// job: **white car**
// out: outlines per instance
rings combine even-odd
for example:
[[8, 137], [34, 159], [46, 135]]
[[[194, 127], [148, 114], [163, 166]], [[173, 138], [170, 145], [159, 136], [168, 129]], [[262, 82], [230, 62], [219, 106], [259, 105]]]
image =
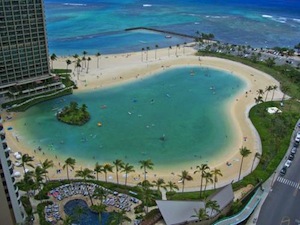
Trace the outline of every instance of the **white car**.
[[300, 131], [298, 131], [296, 135], [295, 141], [298, 142], [300, 142]]
[[284, 166], [288, 167], [288, 169], [291, 165], [292, 161], [291, 160], [287, 160]]

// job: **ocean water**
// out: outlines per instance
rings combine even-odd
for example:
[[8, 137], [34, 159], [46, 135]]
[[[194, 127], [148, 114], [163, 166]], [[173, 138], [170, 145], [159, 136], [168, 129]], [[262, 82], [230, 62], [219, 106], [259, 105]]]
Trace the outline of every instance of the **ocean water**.
[[156, 46], [165, 47], [191, 41], [191, 39], [174, 36], [167, 39], [164, 34], [141, 31], [127, 32], [123, 30], [127, 28], [143, 26], [182, 33], [191, 35], [195, 35], [197, 31], [207, 33], [213, 33], [217, 40], [230, 43], [248, 45], [255, 47], [268, 47], [281, 46], [292, 47], [299, 42], [300, 30], [300, 0], [228, 0], [224, 1], [218, 0], [179, 0], [173, 1], [159, 0], [45, 0], [45, 4], [48, 38], [50, 52], [59, 55], [68, 55], [79, 54], [86, 51], [92, 54], [99, 52], [103, 54], [108, 53], [116, 53], [132, 51], [138, 51], [149, 46], [152, 50]]
[[[37, 149], [39, 145], [45, 153], [59, 156], [63, 159], [70, 157], [87, 161], [92, 167], [96, 162], [103, 163], [111, 162], [118, 159], [137, 165], [139, 160], [151, 159], [158, 169], [171, 168], [206, 162], [227, 154], [226, 149], [235, 137], [232, 126], [229, 121], [225, 107], [229, 101], [234, 101], [233, 97], [245, 86], [244, 82], [237, 77], [222, 71], [200, 67], [183, 67], [179, 69], [170, 69], [149, 78], [111, 88], [89, 92], [82, 92], [36, 105], [20, 115], [16, 121], [13, 130], [18, 136], [20, 141], [32, 149]], [[57, 121], [55, 114], [58, 109], [68, 105], [72, 101], [76, 101], [79, 105], [86, 104], [91, 115], [91, 120], [83, 126], [72, 126]], [[101, 128], [96, 124], [102, 123]]]

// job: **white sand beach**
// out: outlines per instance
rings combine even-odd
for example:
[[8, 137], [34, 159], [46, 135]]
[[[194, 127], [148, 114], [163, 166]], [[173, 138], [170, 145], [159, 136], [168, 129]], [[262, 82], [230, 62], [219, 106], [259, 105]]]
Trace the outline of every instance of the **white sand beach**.
[[[254, 97], [257, 97], [257, 90], [261, 89], [265, 90], [266, 86], [273, 85], [281, 86], [278, 82], [270, 76], [257, 70], [242, 64], [223, 59], [208, 57], [198, 57], [194, 55], [196, 51], [193, 47], [181, 47], [176, 50], [176, 45], [171, 49], [167, 48], [141, 52], [128, 53], [109, 55], [101, 55], [99, 58], [99, 68], [97, 68], [97, 56], [86, 56], [86, 58], [90, 57], [89, 68], [82, 66], [78, 74], [73, 57], [59, 57], [53, 64], [53, 68], [67, 68], [66, 60], [69, 59], [73, 62], [68, 68], [73, 70], [72, 79], [77, 83], [78, 89], [73, 92], [97, 89], [117, 85], [121, 85], [127, 82], [133, 82], [138, 79], [143, 79], [148, 76], [155, 75], [156, 72], [186, 65], [195, 65], [215, 68], [227, 71], [244, 80], [247, 84], [245, 88], [229, 103], [228, 110], [235, 132], [235, 140], [226, 151], [231, 153], [209, 162], [211, 169], [218, 167], [224, 176], [219, 178], [218, 187], [237, 180], [240, 166], [241, 158], [239, 150], [243, 145], [251, 150], [252, 154], [244, 159], [243, 169], [241, 177], [247, 175], [250, 171], [254, 156], [256, 152], [261, 153], [261, 144], [259, 136], [248, 118], [248, 113], [251, 107], [255, 104]], [[57, 169], [61, 169], [64, 162], [67, 157], [55, 157], [45, 152], [45, 155], [39, 152], [34, 153], [33, 150], [36, 146], [31, 147], [22, 145], [22, 140], [17, 141], [12, 132], [6, 132], [9, 145], [14, 152], [20, 152], [35, 156], [36, 164], [48, 158], [54, 160], [55, 166], [49, 173], [50, 179], [57, 179], [66, 178], [66, 171], [57, 174]], [[148, 171], [148, 179], [153, 180], [163, 177], [165, 181], [174, 181], [181, 187], [178, 176], [182, 170], [188, 170], [195, 180], [186, 182], [186, 191], [193, 190], [199, 190], [199, 183], [200, 178], [199, 174], [193, 175], [195, 167], [176, 168], [176, 170], [160, 171], [156, 170], [154, 165], [154, 170]], [[136, 167], [136, 173], [129, 176], [128, 182], [133, 185], [140, 181], [133, 178], [143, 177], [142, 170]], [[88, 163], [77, 158], [76, 162], [75, 170], [87, 167]], [[12, 113], [13, 119], [5, 122], [4, 127], [14, 126], [14, 120], [18, 117], [18, 113]], [[274, 99], [280, 99], [283, 95], [279, 89], [274, 92]], [[115, 172], [108, 175], [115, 179]], [[270, 93], [267, 100], [271, 100], [272, 94]], [[75, 173], [73, 171], [69, 174], [73, 177]], [[104, 179], [104, 175], [100, 175], [101, 179]], [[120, 183], [124, 182], [122, 177]]]

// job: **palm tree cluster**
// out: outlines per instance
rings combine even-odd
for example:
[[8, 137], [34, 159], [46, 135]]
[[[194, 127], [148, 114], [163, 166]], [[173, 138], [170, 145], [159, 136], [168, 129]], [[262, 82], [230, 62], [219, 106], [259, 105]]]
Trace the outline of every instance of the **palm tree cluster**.
[[[47, 176], [49, 167], [50, 168], [54, 166], [53, 162], [54, 161], [46, 159], [43, 163], [42, 161], [38, 166], [34, 167], [32, 164], [33, 160], [34, 161], [32, 156], [30, 156], [27, 154], [23, 154], [21, 160], [21, 164], [20, 164], [24, 171], [24, 176], [20, 183], [25, 189], [27, 193], [27, 195], [29, 195], [29, 191], [33, 190], [34, 191], [39, 190], [40, 191], [45, 183], [50, 180]], [[35, 170], [29, 170], [27, 167], [33, 168]]]
[[[258, 96], [253, 99], [255, 99], [255, 103], [258, 104], [258, 103], [266, 101], [268, 97], [269, 92], [273, 90], [272, 95], [271, 101], [273, 101], [275, 91], [279, 88], [278, 87], [277, 85], [270, 85], [266, 86], [265, 90], [261, 89], [259, 89], [257, 90], [257, 94]], [[264, 101], [263, 98], [264, 94], [266, 93]]]
[[218, 176], [223, 176], [220, 169], [216, 168], [215, 168], [212, 170], [210, 170], [210, 167], [206, 164], [201, 164], [199, 167], [199, 165], [197, 166], [195, 172], [194, 170], [194, 174], [199, 173], [200, 175], [200, 198], [202, 197], [203, 185], [203, 180], [205, 181], [204, 190], [205, 193], [207, 186], [209, 183], [213, 183], [214, 185], [214, 189], [216, 188], [216, 184], [218, 181]]
[[[219, 213], [220, 211], [220, 207], [216, 200], [207, 200], [205, 203], [205, 207], [203, 208], [199, 208], [198, 210], [194, 209], [195, 213], [192, 217], [194, 217], [198, 219], [200, 221], [206, 220], [212, 217], [213, 212], [215, 212]], [[208, 214], [207, 209], [210, 209], [210, 214]]]
[[87, 110], [87, 106], [84, 104], [83, 103], [81, 107], [78, 107], [78, 103], [74, 102], [70, 102], [69, 106], [65, 106], [58, 114], [57, 112], [57, 119], [63, 122], [74, 125], [82, 125], [88, 121], [89, 121], [90, 117], [90, 115], [88, 111]]

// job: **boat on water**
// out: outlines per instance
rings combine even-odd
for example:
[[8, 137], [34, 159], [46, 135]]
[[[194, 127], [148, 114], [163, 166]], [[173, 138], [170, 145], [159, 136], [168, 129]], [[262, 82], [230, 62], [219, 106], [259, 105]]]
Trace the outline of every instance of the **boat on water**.
[[169, 38], [168, 39], [173, 37], [169, 35], [166, 35], [165, 38]]

